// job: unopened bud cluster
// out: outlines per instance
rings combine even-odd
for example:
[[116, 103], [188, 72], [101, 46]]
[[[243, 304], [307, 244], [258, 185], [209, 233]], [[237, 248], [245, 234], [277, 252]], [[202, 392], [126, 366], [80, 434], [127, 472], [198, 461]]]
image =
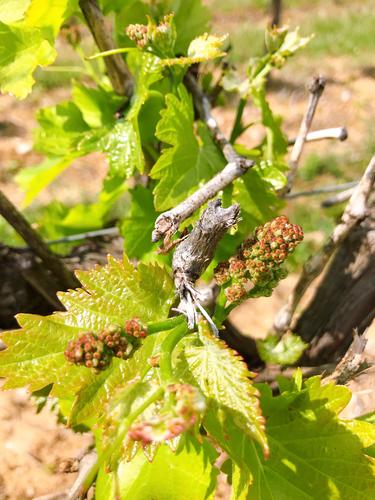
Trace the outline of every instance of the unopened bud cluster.
[[103, 344], [93, 332], [82, 332], [77, 339], [69, 342], [67, 348], [64, 353], [66, 359], [72, 363], [79, 365], [83, 365], [89, 368], [94, 368], [100, 370], [104, 369], [110, 364], [110, 357], [108, 351]]
[[146, 337], [147, 333], [147, 327], [146, 327], [140, 323], [138, 319], [134, 318], [135, 319], [127, 320], [125, 323], [124, 330], [126, 334], [127, 335], [136, 338], [142, 338]]
[[162, 18], [159, 24], [156, 24], [153, 20], [149, 18], [148, 25], [134, 24], [129, 25], [126, 29], [126, 34], [139, 48], [144, 49], [147, 47], [153, 48], [158, 53], [168, 56], [173, 56], [173, 49], [176, 38], [176, 33], [174, 23], [174, 14], [168, 14]]
[[145, 48], [148, 43], [149, 39], [148, 38], [148, 28], [146, 25], [138, 24], [130, 24], [126, 29], [126, 33], [129, 38], [134, 42], [136, 43], [139, 48]]
[[[280, 216], [257, 228], [253, 238], [244, 242], [238, 254], [227, 261], [219, 264], [215, 270], [215, 279], [219, 285], [228, 285], [225, 290], [226, 297], [229, 303], [235, 303], [240, 302], [249, 296], [269, 295], [280, 280], [286, 276], [286, 272], [281, 267], [288, 256], [303, 239], [303, 232], [301, 227], [295, 224], [291, 224], [286, 216]], [[256, 286], [251, 289], [251, 283]]]
[[65, 357], [68, 361], [77, 365], [81, 365], [98, 370], [103, 370], [107, 368], [113, 356], [122, 359], [127, 359], [135, 347], [135, 343], [130, 340], [129, 337], [136, 339], [145, 337], [147, 334], [147, 328], [140, 323], [137, 319], [127, 320], [123, 330], [120, 326], [112, 325], [108, 326], [98, 333], [90, 331], [80, 333], [78, 338], [69, 342], [64, 353]]
[[198, 389], [188, 384], [172, 384], [167, 387], [166, 396], [173, 401], [168, 400], [169, 409], [155, 416], [154, 418], [133, 424], [129, 430], [128, 434], [129, 438], [135, 441], [140, 441], [144, 445], [154, 442], [159, 442], [175, 438], [195, 425], [206, 408], [205, 400]]

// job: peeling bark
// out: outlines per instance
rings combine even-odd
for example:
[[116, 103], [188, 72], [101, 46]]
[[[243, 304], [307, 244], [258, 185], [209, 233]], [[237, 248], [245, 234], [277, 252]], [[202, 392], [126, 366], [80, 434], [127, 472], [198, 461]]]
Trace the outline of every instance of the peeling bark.
[[350, 233], [336, 252], [312, 300], [300, 316], [293, 329], [307, 342], [311, 342], [311, 346], [301, 363], [318, 364], [338, 360], [347, 350], [353, 339], [353, 332], [356, 328], [359, 334], [363, 333], [375, 317], [375, 205], [373, 204], [369, 215], [357, 226]]

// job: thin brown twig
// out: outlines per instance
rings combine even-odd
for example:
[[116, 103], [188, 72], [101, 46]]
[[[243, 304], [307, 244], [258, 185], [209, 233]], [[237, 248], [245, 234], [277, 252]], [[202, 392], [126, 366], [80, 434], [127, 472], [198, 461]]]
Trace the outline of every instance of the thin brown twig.
[[355, 186], [351, 187], [353, 188], [349, 188], [339, 193], [334, 196], [330, 197], [323, 201], [322, 201], [321, 205], [323, 208], [327, 208], [346, 201], [349, 200], [353, 193], [355, 188]]
[[[323, 186], [318, 188], [307, 191], [299, 191], [291, 193], [286, 194], [285, 197], [287, 199], [293, 199], [306, 196], [312, 196], [329, 193], [337, 192], [342, 191], [346, 193], [350, 191], [352, 195], [352, 193], [354, 188], [358, 185], [358, 181], [354, 181], [350, 182], [344, 183], [343, 184]], [[326, 206], [324, 201], [321, 206]], [[347, 199], [351, 198], [349, 196]]]
[[[96, 0], [79, 0], [79, 4], [88, 26], [93, 36], [98, 47], [102, 52], [112, 50], [116, 48], [102, 12]], [[115, 92], [120, 95], [130, 97], [133, 92], [133, 84], [132, 77], [124, 60], [120, 54], [115, 54], [104, 58], [104, 60], [110, 81]]]
[[67, 496], [67, 500], [74, 500], [84, 498], [87, 491], [91, 486], [91, 484], [86, 484], [86, 478], [90, 475], [92, 471], [97, 465], [98, 459], [96, 451], [92, 451], [84, 456], [81, 461], [78, 476], [76, 480], [70, 490]]
[[47, 269], [51, 272], [55, 279], [59, 288], [62, 290], [79, 286], [79, 282], [74, 275], [65, 265], [60, 258], [51, 251], [46, 244], [21, 213], [17, 209], [11, 201], [0, 191], [0, 213], [25, 241], [33, 252], [40, 258]]
[[302, 120], [299, 131], [292, 150], [289, 165], [290, 169], [288, 175], [287, 185], [279, 192], [279, 196], [283, 197], [291, 190], [297, 171], [300, 159], [306, 139], [306, 137], [310, 129], [315, 112], [320, 98], [325, 87], [325, 79], [321, 76], [319, 76], [314, 78], [308, 89], [310, 93], [309, 101], [306, 112]]
[[153, 242], [172, 235], [176, 232], [181, 222], [185, 220], [204, 204], [236, 179], [241, 176], [254, 166], [255, 162], [239, 155], [235, 150], [232, 145], [221, 131], [216, 121], [211, 112], [211, 106], [209, 100], [205, 95], [192, 74], [187, 73], [184, 80], [193, 97], [195, 107], [202, 121], [205, 122], [213, 138], [222, 151], [224, 156], [228, 162], [224, 169], [215, 176], [181, 203], [172, 209], [160, 214], [156, 220], [152, 237]]
[[[313, 142], [317, 141], [330, 139], [334, 140], [345, 141], [348, 137], [348, 133], [346, 127], [335, 127], [333, 128], [322, 129], [310, 132], [306, 135], [305, 142]], [[296, 143], [297, 137], [288, 140], [288, 145], [291, 146]]]
[[304, 266], [301, 274], [297, 283], [289, 297], [287, 303], [278, 313], [274, 321], [274, 327], [276, 331], [283, 332], [289, 329], [296, 309], [307, 289], [315, 278], [322, 272], [333, 253], [349, 234], [352, 229], [367, 216], [367, 201], [372, 189], [375, 179], [375, 154], [368, 165], [359, 183], [355, 189], [345, 209], [340, 222], [322, 248], [307, 261]]

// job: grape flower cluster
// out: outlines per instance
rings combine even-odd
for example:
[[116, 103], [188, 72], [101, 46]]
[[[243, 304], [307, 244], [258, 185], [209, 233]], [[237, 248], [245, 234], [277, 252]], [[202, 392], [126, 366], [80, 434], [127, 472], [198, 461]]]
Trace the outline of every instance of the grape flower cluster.
[[78, 338], [70, 341], [64, 353], [65, 357], [68, 361], [77, 365], [82, 365], [88, 368], [93, 368], [97, 371], [106, 369], [109, 365], [113, 356], [122, 359], [127, 359], [133, 350], [137, 345], [137, 339], [144, 338], [147, 334], [147, 327], [141, 324], [139, 320], [135, 318], [125, 322], [124, 328], [115, 325], [111, 325], [96, 333], [92, 331], [82, 332], [79, 334]]
[[128, 432], [128, 437], [134, 441], [140, 441], [144, 446], [152, 442], [159, 442], [175, 438], [195, 425], [206, 408], [205, 400], [199, 390], [189, 384], [169, 384], [166, 390], [166, 405], [158, 414], [150, 418], [132, 425]]
[[173, 56], [173, 49], [176, 38], [176, 32], [174, 22], [174, 14], [168, 14], [162, 18], [159, 24], [157, 24], [149, 17], [147, 25], [139, 24], [131, 24], [126, 29], [127, 36], [141, 49], [149, 48], [164, 55]]
[[281, 266], [289, 255], [303, 239], [303, 231], [299, 225], [291, 224], [286, 216], [279, 216], [256, 229], [254, 237], [245, 241], [236, 256], [231, 257], [228, 261], [220, 263], [215, 270], [215, 278], [218, 284], [225, 287], [225, 294], [229, 304], [238, 303], [251, 296], [269, 295], [280, 280], [286, 277], [286, 272]]

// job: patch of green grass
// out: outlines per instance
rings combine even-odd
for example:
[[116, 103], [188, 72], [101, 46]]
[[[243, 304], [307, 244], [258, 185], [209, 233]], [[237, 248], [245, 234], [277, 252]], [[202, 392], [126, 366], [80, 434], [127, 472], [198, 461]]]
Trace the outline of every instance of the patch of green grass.
[[306, 202], [307, 198], [303, 199], [301, 197], [301, 200], [291, 205], [289, 213], [290, 219], [294, 223], [301, 225], [305, 233], [310, 232], [321, 231], [326, 235], [330, 234], [336, 224], [331, 214], [319, 208], [319, 203], [316, 199]]
[[[361, 6], [366, 5], [370, 6], [373, 5], [373, 0], [338, 0], [282, 0], [284, 12], [291, 9], [305, 9], [309, 7], [326, 7], [331, 5], [334, 7], [341, 6], [339, 7]], [[248, 8], [256, 10], [261, 10], [263, 11], [271, 9], [272, 0], [212, 0], [209, 5], [212, 9], [219, 10], [223, 12], [233, 11], [244, 8]]]
[[300, 27], [303, 33], [315, 33], [315, 37], [307, 47], [306, 53], [317, 56], [327, 55], [336, 56], [353, 56], [358, 57], [365, 56], [375, 51], [375, 10], [370, 8], [358, 8], [356, 11], [347, 9], [342, 9], [339, 16], [331, 16], [319, 15]]
[[[351, 1], [347, 0], [336, 1], [332, 0], [290, 0], [284, 1], [283, 22], [289, 22], [291, 26], [300, 25], [301, 31], [304, 35], [316, 34], [314, 38], [298, 57], [344, 56], [355, 57], [356, 62], [361, 64], [369, 60], [369, 56], [375, 52], [375, 38], [374, 33], [375, 19], [374, 0]], [[238, 27], [230, 33], [234, 48], [232, 60], [236, 62], [246, 62], [249, 57], [263, 53], [263, 36], [264, 28], [270, 17], [271, 7], [271, 0], [215, 0], [210, 4], [212, 12], [222, 12], [224, 17], [230, 13], [234, 15], [238, 12]]]
[[215, 0], [210, 3], [210, 7], [214, 10], [218, 9], [223, 12], [228, 12], [243, 8], [251, 8], [264, 10], [270, 8], [271, 0]]
[[375, 125], [373, 121], [369, 121], [366, 127], [367, 133], [364, 139], [363, 147], [363, 151], [362, 155], [364, 159], [364, 161], [369, 161], [371, 157], [375, 154]]
[[322, 156], [315, 153], [311, 153], [306, 159], [303, 166], [299, 172], [301, 178], [305, 181], [309, 181], [314, 179], [318, 176], [326, 173], [330, 174], [336, 178], [340, 178], [342, 175], [342, 170], [340, 167], [340, 163], [339, 158], [335, 155], [326, 155]]

